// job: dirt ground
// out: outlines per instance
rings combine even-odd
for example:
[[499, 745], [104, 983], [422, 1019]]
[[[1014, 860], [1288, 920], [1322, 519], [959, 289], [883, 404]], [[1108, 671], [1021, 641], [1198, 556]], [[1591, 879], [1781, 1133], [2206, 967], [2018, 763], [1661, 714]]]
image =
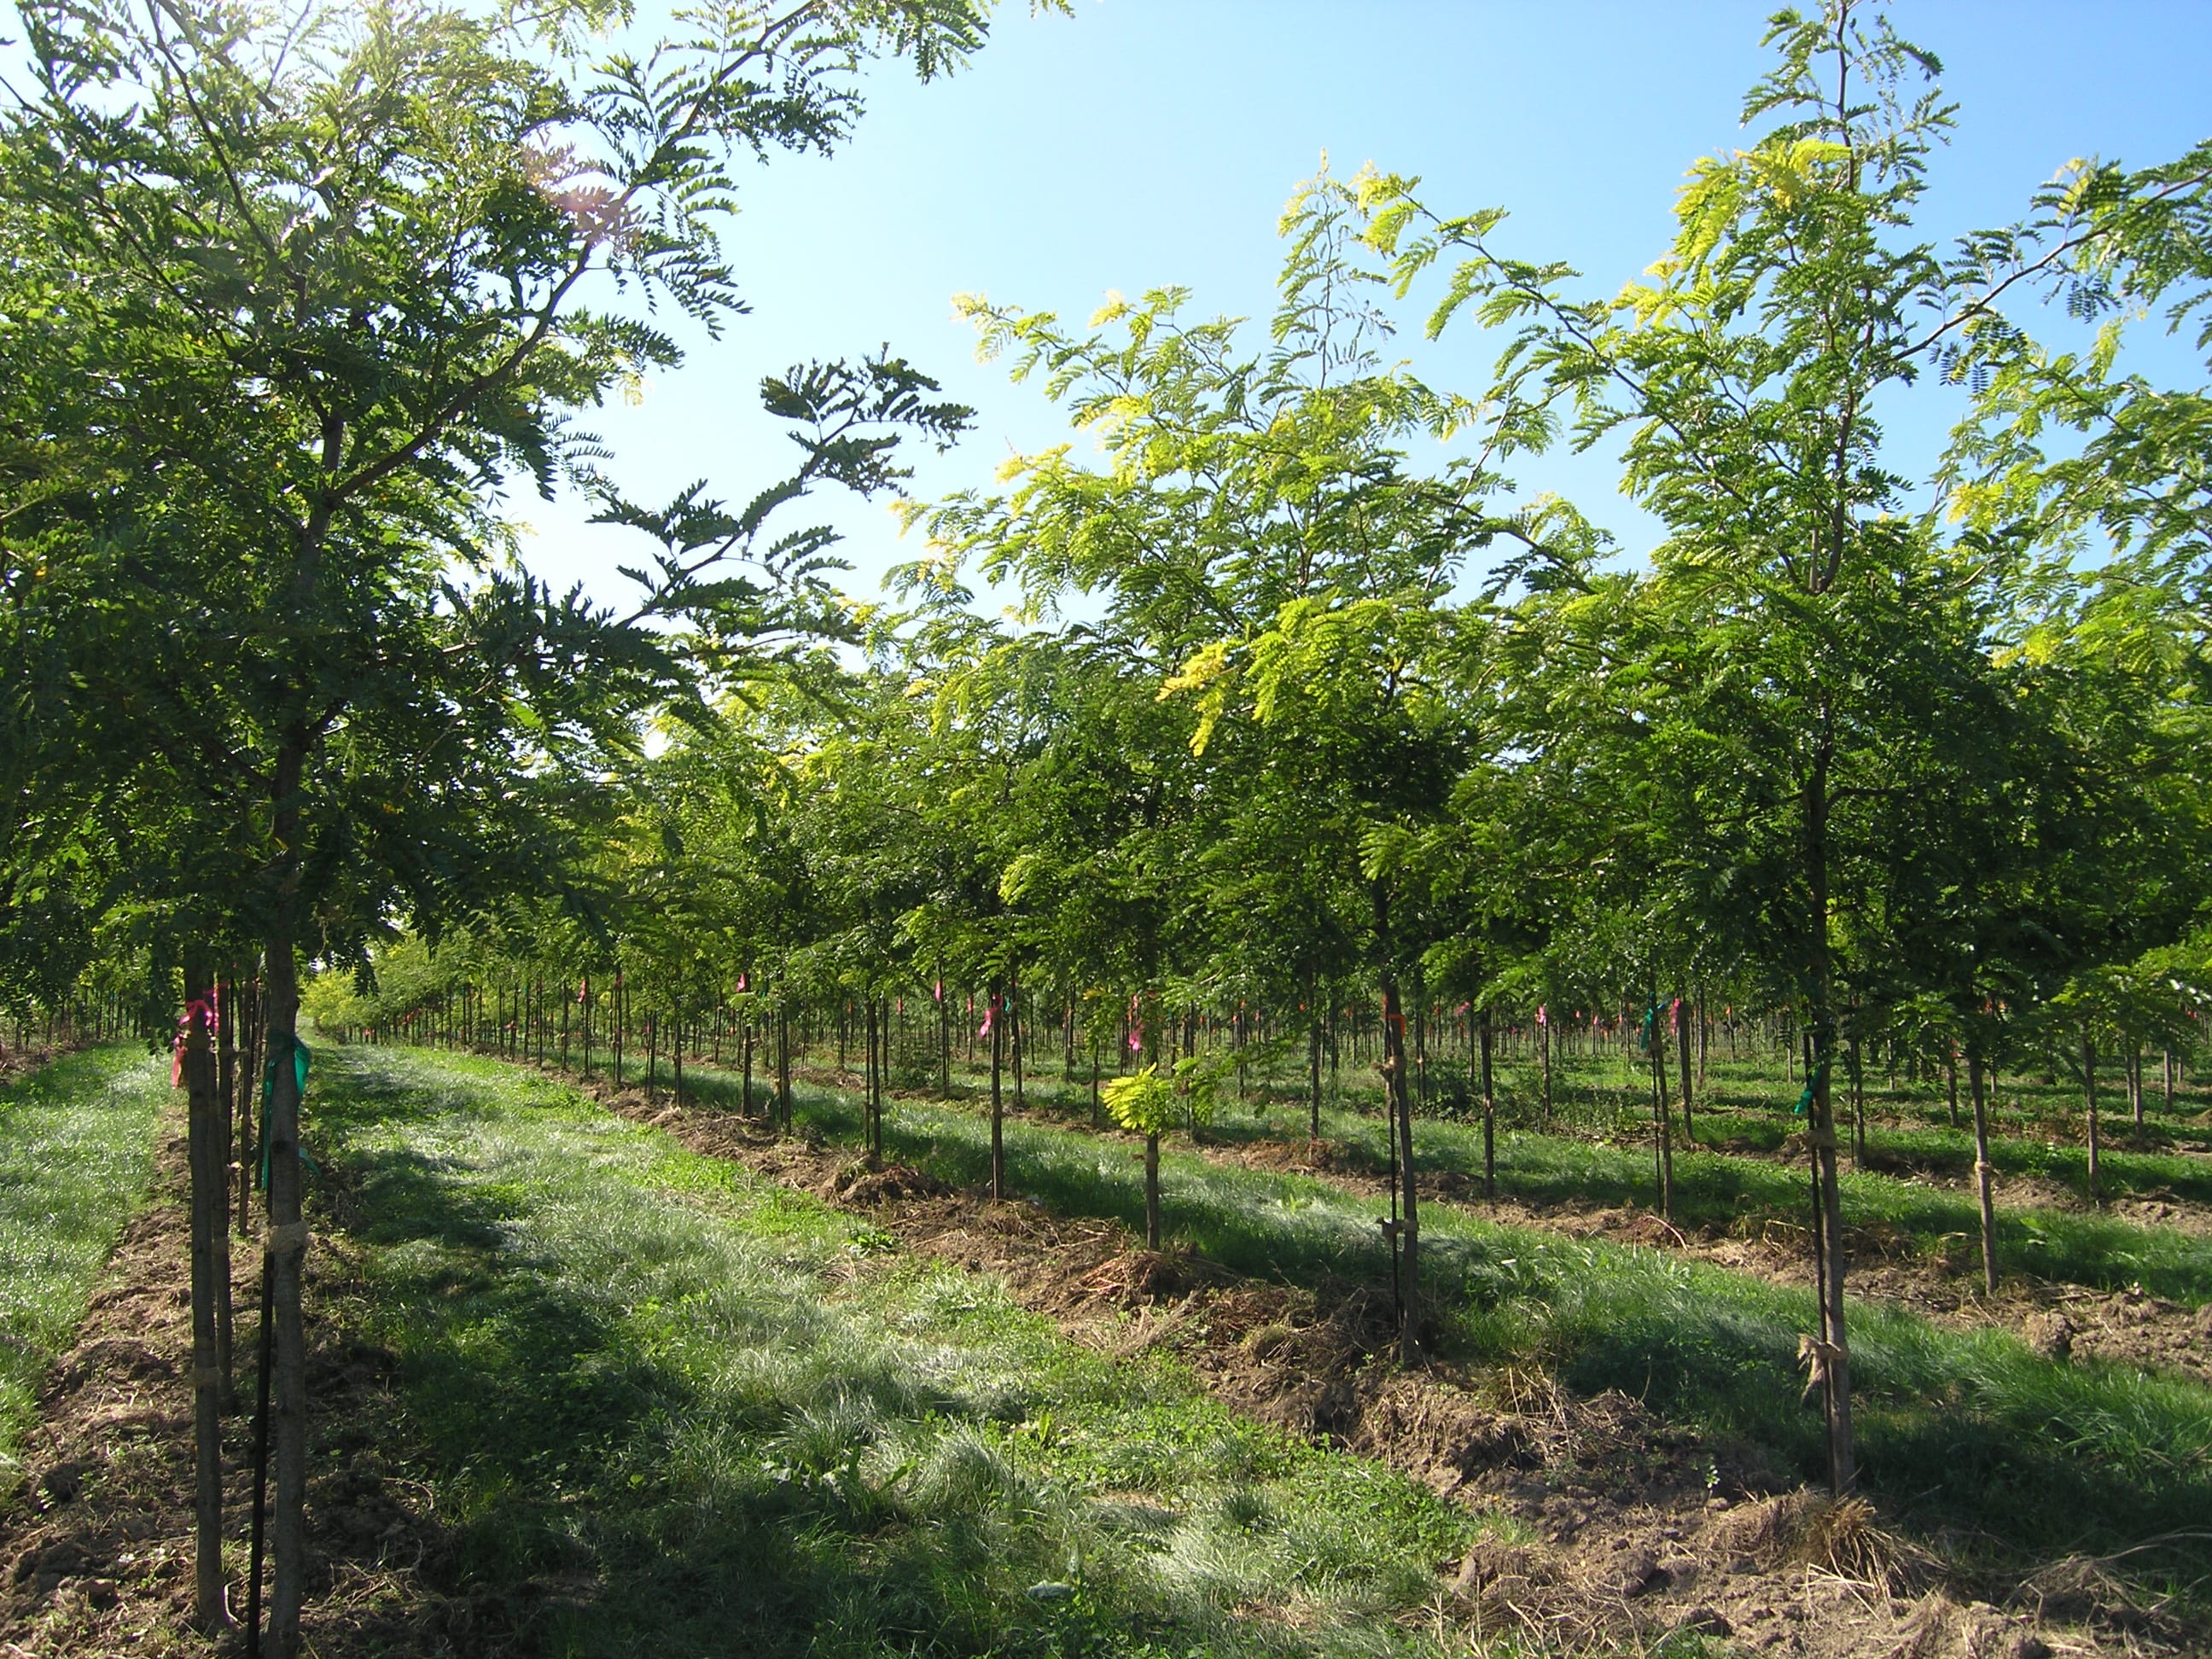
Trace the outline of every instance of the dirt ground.
[[[0, 1504], [0, 1654], [9, 1659], [89, 1659], [106, 1656], [199, 1656], [243, 1650], [235, 1628], [216, 1643], [193, 1631], [189, 1235], [184, 1141], [173, 1130], [161, 1150], [151, 1203], [123, 1235], [70, 1352], [52, 1368], [40, 1399], [41, 1418], [22, 1449], [26, 1476]], [[442, 1655], [471, 1651], [448, 1640], [442, 1626], [467, 1615], [466, 1598], [439, 1594], [424, 1570], [435, 1566], [441, 1533], [424, 1489], [407, 1480], [389, 1353], [352, 1340], [346, 1314], [358, 1273], [359, 1253], [323, 1215], [308, 1256], [305, 1294], [310, 1353], [308, 1649], [323, 1659], [374, 1654]], [[225, 1430], [225, 1537], [233, 1614], [243, 1614], [259, 1255], [251, 1245], [232, 1241], [240, 1401]]]
[[1855, 1500], [1839, 1506], [1778, 1476], [1744, 1449], [1700, 1445], [1619, 1394], [1578, 1401], [1536, 1374], [1471, 1376], [1439, 1365], [1407, 1373], [1387, 1357], [1395, 1317], [1387, 1290], [1342, 1282], [1307, 1289], [1245, 1279], [1184, 1252], [1150, 1253], [1118, 1223], [1056, 1218], [1034, 1204], [959, 1192], [908, 1166], [869, 1169], [848, 1150], [779, 1139], [758, 1123], [714, 1110], [649, 1107], [634, 1091], [608, 1100], [623, 1115], [663, 1127], [684, 1144], [860, 1213], [912, 1249], [1000, 1277], [1018, 1300], [1089, 1346], [1126, 1357], [1155, 1346], [1174, 1351], [1218, 1396], [1258, 1418], [1404, 1468], [1446, 1498], [1509, 1517], [1527, 1544], [1486, 1543], [1469, 1554], [1447, 1592], [1460, 1616], [1500, 1637], [1516, 1631], [1561, 1650], [1644, 1643], [1669, 1630], [1692, 1627], [1757, 1652], [1828, 1659], [1868, 1654], [1911, 1659], [2038, 1659], [2038, 1656], [2180, 1650], [2185, 1637], [2141, 1608], [2093, 1561], [2063, 1562], [1990, 1605], [1931, 1556], [1885, 1531], [1872, 1507]]

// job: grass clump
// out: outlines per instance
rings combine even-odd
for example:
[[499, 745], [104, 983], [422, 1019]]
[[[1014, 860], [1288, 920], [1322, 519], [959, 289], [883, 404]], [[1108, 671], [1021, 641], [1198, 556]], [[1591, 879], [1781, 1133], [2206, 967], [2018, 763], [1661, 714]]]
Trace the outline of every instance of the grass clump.
[[837, 1212], [610, 1116], [563, 1089], [491, 1063], [387, 1051], [331, 1056], [314, 1109], [320, 1147], [346, 1183], [349, 1225], [368, 1251], [364, 1324], [398, 1355], [414, 1468], [453, 1529], [443, 1573], [530, 1650], [586, 1654], [1419, 1654], [1429, 1641], [1396, 1620], [1428, 1601], [1478, 1524], [1393, 1471], [1294, 1441], [1212, 1403], [1173, 1362], [1118, 1363], [1068, 1343], [988, 1280], [884, 1249]]
[[34, 1417], [39, 1382], [51, 1362], [68, 1346], [85, 1312], [87, 1301], [125, 1222], [143, 1200], [152, 1175], [154, 1124], [168, 1089], [163, 1067], [143, 1051], [116, 1047], [70, 1055], [0, 1088], [0, 1474], [13, 1470], [22, 1435]]

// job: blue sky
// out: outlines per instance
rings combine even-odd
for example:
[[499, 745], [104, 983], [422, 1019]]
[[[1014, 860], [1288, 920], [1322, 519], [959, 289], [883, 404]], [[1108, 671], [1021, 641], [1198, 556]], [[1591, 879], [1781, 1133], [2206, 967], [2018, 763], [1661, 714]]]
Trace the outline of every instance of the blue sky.
[[[748, 178], [726, 242], [753, 309], [717, 342], [687, 334], [688, 362], [591, 422], [617, 452], [613, 470], [635, 496], [657, 501], [697, 478], [738, 500], [788, 468], [790, 451], [755, 407], [759, 377], [800, 358], [856, 355], [887, 342], [979, 410], [976, 431], [947, 457], [919, 457], [918, 495], [985, 484], [1006, 453], [1065, 440], [1066, 428], [1041, 393], [975, 360], [971, 330], [952, 315], [951, 295], [969, 291], [1080, 321], [1108, 292], [1182, 283], [1202, 313], [1263, 314], [1271, 302], [1279, 208], [1325, 152], [1343, 175], [1367, 162], [1425, 178], [1424, 198], [1446, 211], [1500, 204], [1512, 212], [1499, 242], [1512, 252], [1570, 260], [1609, 294], [1664, 249], [1674, 192], [1695, 158], [1741, 143], [1740, 98], [1767, 63], [1758, 44], [1770, 5], [1735, 0], [1633, 5], [1593, 0], [1075, 0], [1075, 15], [1033, 18], [1010, 0], [985, 50], [961, 76], [924, 87], [887, 68], [868, 82], [869, 110], [851, 143], [832, 160], [779, 156]], [[2168, 157], [2211, 131], [2212, 3], [1924, 1], [1895, 9], [1899, 30], [1944, 58], [1946, 91], [1961, 105], [1955, 142], [1936, 159], [1922, 229], [1940, 236], [2015, 218], [2034, 187], [2070, 158], [2093, 152], [2139, 164]], [[614, 567], [644, 552], [566, 503], [518, 502], [528, 562], [544, 575], [620, 598]], [[1635, 552], [1644, 532], [1601, 458], [1523, 464], [1521, 483], [1567, 493]], [[884, 566], [915, 555], [884, 507], [836, 503], [822, 514], [846, 530], [854, 591], [872, 594]], [[1401, 344], [1436, 385], [1471, 389], [1485, 353], [1474, 335], [1425, 347], [1413, 310]], [[1893, 411], [1892, 431], [1909, 454], [1927, 453], [1949, 412], [1939, 392]]]

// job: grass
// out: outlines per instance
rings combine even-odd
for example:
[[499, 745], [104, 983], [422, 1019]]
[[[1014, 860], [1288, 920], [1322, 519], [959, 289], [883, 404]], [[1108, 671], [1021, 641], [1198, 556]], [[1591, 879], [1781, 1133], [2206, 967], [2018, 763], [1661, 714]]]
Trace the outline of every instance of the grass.
[[415, 1476], [453, 1530], [449, 1585], [501, 1607], [518, 1648], [555, 1654], [1419, 1654], [1431, 1650], [1419, 1613], [1480, 1524], [1390, 1469], [1292, 1440], [1213, 1404], [1174, 1362], [1116, 1363], [1069, 1343], [1009, 1301], [994, 1281], [902, 1255], [850, 1218], [613, 1117], [562, 1087], [490, 1061], [398, 1050], [331, 1051], [319, 1068], [312, 1133], [344, 1186], [346, 1224], [368, 1252], [363, 1326], [397, 1353]]
[[[1968, 1182], [1974, 1158], [1970, 1134], [1936, 1123], [1899, 1122], [1900, 1106], [1937, 1110], [1941, 1101], [1904, 1097], [1881, 1102], [1892, 1120], [1870, 1131], [1869, 1162], [1842, 1177], [1846, 1224], [1881, 1237], [1887, 1248], [1968, 1275], [1979, 1273], [1979, 1211]], [[1686, 1229], [1753, 1234], [1769, 1221], [1802, 1225], [1808, 1204], [1802, 1166], [1769, 1157], [1797, 1122], [1760, 1089], [1787, 1086], [1744, 1062], [1717, 1064], [1698, 1120], [1702, 1148], [1675, 1152], [1674, 1221]], [[1572, 1203], [1656, 1205], [1647, 1098], [1613, 1102], [1601, 1115], [1587, 1103], [1611, 1097], [1595, 1085], [1619, 1068], [1611, 1056], [1568, 1072], [1585, 1101], [1580, 1134], [1539, 1128], [1525, 1079], [1508, 1079], [1496, 1152], [1499, 1195], [1542, 1207]], [[2119, 1218], [2100, 1210], [2010, 1202], [1999, 1198], [1996, 1245], [2001, 1273], [2115, 1291], [2132, 1286], [2193, 1308], [2212, 1301], [2212, 1237]], [[2180, 1152], [2107, 1147], [2100, 1162], [2106, 1194], [2155, 1197], [2212, 1206], [2212, 1160]], [[2073, 1193], [2086, 1193], [2086, 1151], [2020, 1132], [2051, 1125], [2022, 1117], [2010, 1137], [1992, 1141], [1992, 1163], [2006, 1180], [2034, 1179]], [[1480, 1124], [1430, 1116], [1419, 1123], [1415, 1156], [1421, 1169], [1480, 1178], [1484, 1162]], [[1381, 1117], [1338, 1103], [1322, 1111], [1322, 1135], [1348, 1166], [1380, 1175], [1389, 1165], [1388, 1138]], [[1278, 1099], [1267, 1109], [1230, 1109], [1216, 1119], [1208, 1136], [1237, 1144], [1307, 1133], [1305, 1104]], [[1088, 1088], [1033, 1079], [1027, 1093], [1036, 1107], [1088, 1119]]]
[[96, 1280], [125, 1222], [143, 1200], [153, 1168], [155, 1123], [168, 1091], [166, 1067], [141, 1050], [116, 1047], [69, 1056], [0, 1088], [0, 1473], [13, 1471], [24, 1432], [34, 1418], [38, 1386], [47, 1368], [73, 1340]]
[[[1893, 1307], [1852, 1305], [1853, 1364], [1864, 1476], [1896, 1516], [1926, 1533], [1964, 1531], [2003, 1559], [2130, 1547], [2162, 1534], [2198, 1528], [2212, 1507], [2212, 1391], [2094, 1362], [2051, 1364], [2006, 1330], [1948, 1331]], [[1797, 1337], [1815, 1324], [1808, 1293], [1662, 1252], [1495, 1224], [1465, 1209], [1424, 1212], [1425, 1269], [1437, 1306], [1439, 1346], [1474, 1365], [1539, 1364], [1583, 1394], [1618, 1388], [1674, 1422], [1811, 1477], [1820, 1467], [1817, 1415], [1799, 1401]], [[1243, 1272], [1310, 1284], [1324, 1273], [1381, 1279], [1389, 1269], [1376, 1224], [1377, 1204], [1313, 1177], [1223, 1165], [1173, 1149], [1163, 1159], [1164, 1212], [1170, 1235]], [[1143, 1181], [1129, 1144], [1018, 1119], [1006, 1125], [1010, 1176], [1016, 1188], [1061, 1212], [1141, 1219]], [[898, 1100], [887, 1115], [886, 1149], [949, 1180], [974, 1184], [988, 1170], [988, 1128], [971, 1111]], [[858, 1105], [836, 1091], [802, 1090], [800, 1121], [834, 1139], [858, 1138]], [[2176, 1554], [2173, 1583], [2191, 1576]]]

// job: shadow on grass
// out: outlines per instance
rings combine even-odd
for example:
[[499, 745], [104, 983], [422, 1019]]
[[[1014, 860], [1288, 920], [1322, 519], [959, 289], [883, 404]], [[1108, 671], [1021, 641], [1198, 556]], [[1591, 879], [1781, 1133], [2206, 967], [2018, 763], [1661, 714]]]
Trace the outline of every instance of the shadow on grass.
[[[941, 1386], [902, 1348], [825, 1307], [818, 1267], [847, 1249], [843, 1221], [765, 1193], [754, 1208], [765, 1230], [731, 1225], [655, 1187], [661, 1143], [519, 1079], [495, 1103], [401, 1061], [381, 1076], [343, 1060], [329, 1067], [314, 1111], [320, 1133], [343, 1169], [347, 1226], [370, 1251], [364, 1327], [396, 1353], [412, 1473], [434, 1492], [449, 1540], [434, 1574], [444, 1633], [465, 1650], [555, 1654], [1147, 1654], [1168, 1620], [1144, 1594], [1026, 1600], [1021, 1588], [1069, 1571], [1065, 1531], [997, 1448], [1000, 1433], [974, 1399]], [[756, 1196], [732, 1184], [720, 1196], [740, 1206]]]

